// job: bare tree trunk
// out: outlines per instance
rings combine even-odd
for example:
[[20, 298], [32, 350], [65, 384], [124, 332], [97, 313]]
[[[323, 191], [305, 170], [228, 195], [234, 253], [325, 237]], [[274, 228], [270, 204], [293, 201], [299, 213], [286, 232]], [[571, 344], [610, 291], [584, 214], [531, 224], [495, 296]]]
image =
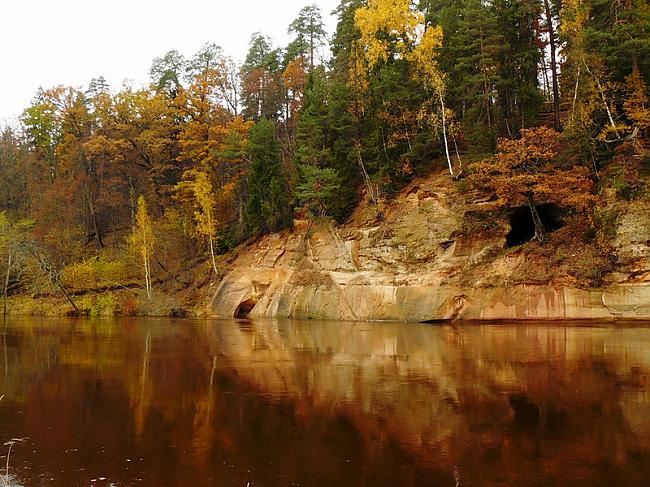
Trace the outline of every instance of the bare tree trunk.
[[131, 223], [134, 227], [136, 220], [136, 216], [137, 202], [135, 196], [135, 189], [133, 184], [133, 180], [131, 176], [128, 177], [129, 187], [130, 207], [131, 219]]
[[572, 105], [572, 120], [575, 120], [575, 110], [577, 101], [579, 85], [580, 77], [580, 71], [581, 67], [579, 66], [578, 65], [574, 95]]
[[553, 20], [549, 0], [544, 0], [544, 4], [545, 8], [548, 27], [551, 59], [551, 68], [553, 88], [554, 129], [561, 130], [560, 111], [559, 86], [557, 68], [556, 53], [555, 30], [553, 24]]
[[365, 167], [361, 154], [360, 142], [357, 140], [356, 144], [358, 162], [367, 188], [369, 198], [374, 204], [378, 204], [377, 198], [374, 193], [370, 179]]
[[454, 134], [452, 132], [452, 137], [454, 144], [456, 156], [459, 164], [459, 172], [457, 176], [459, 177], [462, 175], [463, 169], [463, 165], [461, 157], [459, 153], [459, 151], [456, 139]]
[[534, 203], [533, 195], [530, 191], [525, 194], [533, 221], [535, 229], [535, 238], [542, 246], [546, 241], [546, 231], [540, 217], [536, 207]]
[[213, 241], [213, 240], [212, 236], [209, 236], [209, 247], [210, 249], [212, 266], [214, 271], [217, 275], [219, 274], [216, 263]]
[[443, 136], [445, 148], [446, 156], [449, 168], [449, 172], [453, 178], [454, 174], [449, 150], [449, 146], [447, 138], [446, 119], [444, 99], [440, 91], [439, 96], [441, 105], [442, 115], [442, 120]]
[[609, 121], [617, 137], [620, 138], [620, 135], [614, 121], [613, 116], [608, 103], [602, 86], [599, 80], [590, 69], [585, 60], [583, 58], [583, 63], [587, 71], [594, 79], [596, 83], [604, 106], [608, 115]]
[[41, 268], [47, 275], [49, 279], [54, 285], [58, 287], [72, 306], [77, 314], [80, 314], [80, 310], [65, 287], [61, 282], [58, 272], [56, 271], [47, 263], [38, 250], [34, 249], [32, 254], [36, 259], [38, 263]]
[[[481, 68], [483, 76], [483, 92], [488, 123], [489, 128], [492, 129], [492, 123], [491, 104], [489, 92], [489, 83], [487, 75], [487, 68], [482, 60], [482, 64]], [[481, 58], [483, 61], [484, 52], [483, 35], [482, 28], [480, 31], [480, 38]]]
[[145, 286], [148, 299], [150, 303], [152, 300], [152, 287], [150, 267], [149, 256], [149, 243], [147, 239], [147, 232], [146, 225], [142, 225], [142, 245], [143, 261], [145, 276]]
[[152, 288], [150, 271], [149, 260], [147, 255], [145, 253], [144, 260], [145, 282], [145, 287], [147, 295], [148, 300], [151, 302], [152, 298]]
[[3, 297], [3, 319], [7, 314], [7, 301], [8, 291], [10, 276], [10, 270], [11, 270], [13, 254], [10, 252], [8, 256], [7, 270], [6, 275], [4, 286]]

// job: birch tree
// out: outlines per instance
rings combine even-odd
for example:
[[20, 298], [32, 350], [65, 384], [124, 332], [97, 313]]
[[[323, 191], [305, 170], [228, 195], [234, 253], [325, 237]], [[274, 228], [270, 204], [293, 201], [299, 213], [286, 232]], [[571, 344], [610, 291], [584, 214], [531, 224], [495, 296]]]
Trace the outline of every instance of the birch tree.
[[149, 214], [147, 204], [143, 196], [139, 196], [137, 205], [136, 224], [134, 228], [131, 241], [133, 246], [141, 257], [145, 280], [145, 287], [148, 300], [152, 301], [152, 279], [151, 264], [155, 242], [152, 224]]

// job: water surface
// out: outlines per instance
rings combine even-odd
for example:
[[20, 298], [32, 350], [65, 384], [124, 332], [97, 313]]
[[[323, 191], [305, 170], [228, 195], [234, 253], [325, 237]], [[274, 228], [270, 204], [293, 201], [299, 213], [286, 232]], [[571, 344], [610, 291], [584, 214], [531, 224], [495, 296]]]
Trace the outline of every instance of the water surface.
[[282, 321], [272, 322], [132, 320], [19, 320], [8, 321], [2, 336], [0, 363], [0, 465], [4, 466], [9, 445], [13, 441], [9, 465], [11, 481], [20, 486], [315, 486], [650, 485], [650, 326], [487, 325], [447, 326]]

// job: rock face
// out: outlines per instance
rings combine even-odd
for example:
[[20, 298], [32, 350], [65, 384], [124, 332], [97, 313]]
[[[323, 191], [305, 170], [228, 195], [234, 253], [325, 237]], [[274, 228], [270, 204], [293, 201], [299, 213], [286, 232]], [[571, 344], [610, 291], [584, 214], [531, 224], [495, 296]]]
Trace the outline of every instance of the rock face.
[[507, 212], [499, 211], [494, 203], [480, 199], [481, 195], [462, 196], [455, 183], [443, 175], [434, 175], [411, 186], [397, 196], [378, 219], [375, 209], [360, 207], [348, 223], [340, 227], [328, 222], [313, 224], [299, 220], [292, 231], [268, 236], [240, 250], [231, 268], [216, 287], [211, 305], [212, 314], [222, 318], [243, 317], [415, 322], [460, 319], [474, 320], [521, 319], [650, 319], [650, 204], [645, 203], [618, 209], [621, 223], [614, 239], [613, 252], [619, 254], [615, 272], [610, 272], [599, 288], [583, 287], [552, 267], [556, 261], [575, 258], [575, 254], [537, 261], [534, 253], [506, 248], [506, 236], [511, 229]]

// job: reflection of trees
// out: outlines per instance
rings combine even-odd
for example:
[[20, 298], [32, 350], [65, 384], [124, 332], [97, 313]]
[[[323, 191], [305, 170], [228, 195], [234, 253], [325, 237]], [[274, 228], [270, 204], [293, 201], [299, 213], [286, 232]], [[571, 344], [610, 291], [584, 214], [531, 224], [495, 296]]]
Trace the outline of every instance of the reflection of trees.
[[[320, 472], [311, 485], [328, 485], [363, 478], [371, 485], [373, 472], [411, 473], [406, 485], [417, 485], [419, 470], [449, 482], [455, 472], [469, 485], [514, 478], [513, 484], [564, 478], [568, 471], [585, 484], [604, 477], [634, 483], [641, 479], [650, 451], [650, 400], [645, 382], [650, 366], [650, 330], [639, 329], [481, 326], [461, 328], [372, 324], [264, 322], [175, 323], [134, 321], [29, 322], [10, 327], [3, 339], [5, 359], [3, 391], [7, 405], [26, 410], [16, 435], [33, 437], [44, 469], [59, 462], [70, 469], [96, 467], [120, 480], [139, 470], [152, 485], [205, 485], [207, 478], [247, 483], [244, 473], [228, 465], [254, 466], [269, 475], [282, 470], [292, 479], [308, 478], [328, 459], [345, 458], [351, 461]], [[62, 476], [59, 485], [75, 485], [79, 479]], [[72, 457], [64, 450], [83, 446], [85, 450]], [[144, 460], [125, 469], [124, 458]]]

